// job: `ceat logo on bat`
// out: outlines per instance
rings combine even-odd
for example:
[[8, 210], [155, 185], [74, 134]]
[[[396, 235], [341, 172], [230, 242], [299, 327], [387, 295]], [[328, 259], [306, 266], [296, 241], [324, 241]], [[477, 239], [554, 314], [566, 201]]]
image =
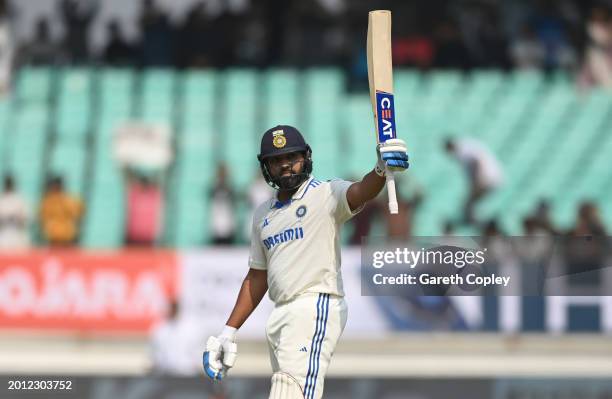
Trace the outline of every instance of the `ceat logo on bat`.
[[382, 143], [390, 139], [396, 138], [396, 131], [394, 113], [395, 115], [394, 104], [394, 96], [393, 94], [381, 91], [377, 91], [376, 94], [377, 114], [378, 134], [379, 134], [378, 141]]

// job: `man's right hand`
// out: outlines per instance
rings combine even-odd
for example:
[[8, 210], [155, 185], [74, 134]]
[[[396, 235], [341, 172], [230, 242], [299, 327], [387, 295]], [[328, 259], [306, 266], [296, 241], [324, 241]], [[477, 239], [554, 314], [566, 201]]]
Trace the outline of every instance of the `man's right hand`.
[[212, 336], [208, 338], [205, 351], [203, 355], [203, 368], [208, 377], [215, 381], [220, 381], [226, 375], [228, 370], [233, 367], [237, 356], [237, 345], [235, 342], [235, 337], [236, 329], [228, 326], [227, 325], [219, 336]]

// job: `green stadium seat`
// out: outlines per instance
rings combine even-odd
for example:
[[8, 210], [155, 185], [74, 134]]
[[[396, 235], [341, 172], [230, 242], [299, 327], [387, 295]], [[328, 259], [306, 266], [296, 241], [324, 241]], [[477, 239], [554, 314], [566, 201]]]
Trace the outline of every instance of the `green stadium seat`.
[[87, 210], [81, 243], [87, 248], [118, 248], [123, 244], [124, 234], [124, 216], [125, 210], [123, 182], [122, 178], [117, 174], [104, 170], [105, 168], [112, 169], [113, 165], [108, 165], [103, 168], [97, 168], [94, 175], [92, 191], [90, 197], [91, 201], [86, 204]]
[[259, 97], [257, 92], [258, 76], [255, 71], [249, 70], [234, 69], [226, 72], [223, 77], [222, 91], [224, 95], [221, 109], [224, 119], [223, 125], [214, 128], [222, 130], [215, 140], [218, 146], [219, 160], [224, 161], [228, 168], [231, 180], [237, 189], [241, 191], [246, 189], [251, 180], [257, 164], [253, 160], [258, 150], [261, 126], [257, 122]]
[[60, 136], [75, 137], [81, 137], [85, 135], [90, 127], [92, 116], [91, 110], [92, 100], [91, 92], [92, 84], [92, 80], [91, 71], [87, 69], [65, 69], [60, 76], [60, 89], [58, 94], [57, 125], [57, 131]]
[[67, 190], [72, 193], [83, 197], [83, 191], [86, 156], [86, 150], [82, 143], [78, 142], [58, 142], [52, 151], [49, 168], [50, 172], [54, 175], [61, 175], [64, 179], [65, 185]]
[[12, 172], [15, 176], [20, 189], [30, 203], [37, 203], [43, 183], [43, 161], [46, 138], [48, 118], [48, 108], [42, 104], [31, 104], [22, 107], [16, 116], [12, 129], [6, 138], [6, 144], [9, 150], [7, 166], [7, 170]]
[[155, 69], [145, 71], [142, 77], [142, 83], [141, 102], [142, 110], [141, 117], [144, 121], [156, 124], [161, 124], [169, 127], [173, 125], [174, 100], [175, 84], [175, 73], [171, 70]]
[[190, 71], [184, 76], [183, 85], [184, 90], [182, 121], [181, 125], [183, 129], [179, 143], [179, 155], [175, 167], [177, 183], [176, 205], [174, 209], [174, 245], [183, 248], [189, 248], [201, 246], [208, 242], [209, 238], [207, 218], [208, 214], [208, 199], [207, 192], [212, 185], [213, 174], [215, 170], [216, 148], [220, 134], [215, 135], [219, 128], [219, 119], [216, 115], [217, 93], [217, 87], [221, 83], [217, 73], [209, 71]]
[[183, 81], [183, 103], [182, 124], [184, 131], [183, 135], [193, 135], [198, 136], [203, 135], [207, 137], [213, 135], [216, 117], [215, 112], [217, 80], [217, 74], [209, 71], [192, 71], [185, 74]]
[[[339, 161], [347, 164], [348, 168], [342, 177], [353, 178], [359, 178], [364, 174], [366, 165], [374, 165], [375, 159], [375, 140], [374, 125], [371, 102], [369, 97], [365, 95], [353, 95], [344, 99], [344, 114], [343, 119], [346, 123], [347, 137], [352, 139], [345, 141], [341, 154]], [[326, 151], [323, 145], [320, 151], [313, 153], [313, 168], [316, 174], [318, 170], [319, 155], [319, 153]]]
[[107, 69], [102, 71], [100, 81], [100, 103], [98, 132], [97, 136], [102, 136], [109, 137], [113, 135], [117, 126], [127, 120], [132, 118], [134, 74], [131, 70], [117, 69]]
[[46, 103], [49, 99], [54, 72], [51, 68], [37, 67], [24, 67], [19, 72], [17, 76], [17, 98], [22, 103]]
[[[304, 72], [306, 107], [306, 116], [302, 132], [312, 148], [313, 154], [313, 168], [315, 176], [323, 180], [341, 177], [351, 170], [348, 164], [339, 156], [348, 145], [349, 141], [355, 144], [359, 141], [368, 141], [371, 146], [374, 141], [372, 113], [371, 109], [363, 115], [369, 122], [350, 132], [343, 132], [340, 119], [342, 114], [342, 97], [344, 82], [342, 74], [336, 69], [314, 69]], [[368, 97], [363, 97], [369, 102]]]
[[300, 103], [300, 99], [298, 94], [299, 88], [299, 78], [298, 73], [294, 70], [272, 69], [264, 73], [261, 79], [263, 80], [264, 124], [266, 128], [278, 125], [287, 125], [298, 126], [299, 122], [298, 107]]
[[209, 206], [210, 202], [208, 194], [208, 190], [211, 186], [211, 182], [192, 180], [184, 184], [179, 188], [178, 196], [180, 204], [177, 210], [178, 213], [177, 218], [179, 222], [177, 227], [175, 243], [178, 247], [185, 248], [199, 247], [208, 243], [210, 239], [210, 223], [208, 222], [209, 214]]
[[[223, 161], [229, 166], [231, 182], [242, 194], [259, 171], [255, 156], [263, 129], [282, 123], [297, 125], [313, 148], [314, 173], [319, 178], [359, 178], [374, 164], [374, 122], [368, 93], [345, 94], [343, 72], [333, 68], [314, 68], [306, 70], [272, 69], [261, 72], [249, 69], [169, 71], [160, 69], [144, 70], [67, 68], [59, 71], [49, 68], [22, 68], [18, 73], [15, 99], [0, 101], [0, 148], [2, 171], [14, 170], [20, 188], [30, 203], [37, 204], [46, 173], [64, 174], [69, 190], [89, 198], [82, 240], [86, 248], [117, 248], [123, 244], [124, 214], [124, 180], [112, 157], [112, 136], [120, 124], [136, 118], [177, 127], [177, 157], [170, 184], [166, 235], [169, 244], [186, 249], [209, 243], [210, 191], [213, 186], [217, 162]], [[422, 187], [426, 197], [416, 216], [414, 231], [417, 235], [441, 235], [443, 222], [459, 220], [468, 187], [463, 170], [442, 150], [445, 136], [473, 137], [488, 145], [503, 163], [506, 183], [476, 207], [479, 219], [498, 218], [506, 233], [521, 234], [522, 220], [543, 197], [552, 201], [554, 222], [567, 229], [575, 222], [576, 207], [587, 198], [599, 202], [603, 218], [612, 226], [612, 171], [609, 156], [612, 152], [611, 120], [612, 98], [607, 91], [596, 89], [587, 94], [577, 94], [570, 76], [561, 72], [548, 76], [538, 72], [477, 70], [465, 75], [460, 72], [435, 71], [428, 73], [407, 69], [395, 71], [396, 115], [399, 136], [407, 141], [411, 158], [410, 177]], [[91, 160], [93, 166], [89, 193], [85, 193], [85, 164]], [[96, 122], [91, 150], [84, 139], [92, 122]], [[237, 207], [239, 231], [246, 213], [242, 204]], [[50, 108], [48, 102], [57, 86], [57, 108]], [[459, 229], [455, 234], [468, 235], [476, 233], [475, 229]], [[372, 233], [384, 234], [384, 226], [378, 223]], [[47, 140], [56, 127], [57, 140]], [[90, 98], [98, 107], [93, 115]], [[397, 181], [400, 192], [405, 183]]]

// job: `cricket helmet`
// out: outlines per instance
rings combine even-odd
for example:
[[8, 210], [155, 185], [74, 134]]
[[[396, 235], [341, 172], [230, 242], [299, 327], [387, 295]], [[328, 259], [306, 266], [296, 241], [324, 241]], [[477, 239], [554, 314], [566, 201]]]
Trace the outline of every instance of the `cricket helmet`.
[[[262, 173], [267, 183], [274, 188], [278, 190], [291, 190], [300, 186], [310, 175], [312, 171], [312, 152], [310, 147], [306, 142], [300, 132], [294, 127], [286, 125], [279, 125], [266, 131], [263, 136], [261, 142], [260, 153], [257, 157], [259, 161]], [[304, 153], [304, 165], [301, 173], [283, 177], [272, 176], [266, 161], [269, 158], [295, 152]]]

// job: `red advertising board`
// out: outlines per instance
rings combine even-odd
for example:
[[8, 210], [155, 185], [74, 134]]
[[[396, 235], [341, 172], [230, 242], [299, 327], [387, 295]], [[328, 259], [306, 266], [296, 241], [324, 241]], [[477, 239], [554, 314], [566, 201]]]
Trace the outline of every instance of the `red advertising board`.
[[119, 252], [49, 251], [40, 251], [9, 255], [5, 254], [0, 255], [0, 329], [13, 329], [60, 330], [88, 333], [121, 332], [146, 333], [152, 325], [163, 316], [168, 300], [177, 296], [179, 279], [176, 253], [169, 251], [140, 250]]

